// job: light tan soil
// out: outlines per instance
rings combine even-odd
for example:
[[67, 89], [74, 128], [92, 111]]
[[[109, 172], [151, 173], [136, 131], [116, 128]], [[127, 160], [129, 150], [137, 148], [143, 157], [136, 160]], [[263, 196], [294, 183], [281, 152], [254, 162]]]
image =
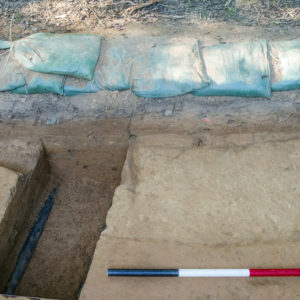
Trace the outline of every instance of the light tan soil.
[[285, 141], [299, 137], [299, 116], [296, 112], [294, 104], [289, 102], [270, 103], [267, 105], [262, 101], [242, 105], [238, 107], [223, 104], [219, 106], [214, 102], [206, 107], [203, 103], [201, 115], [194, 104], [177, 110], [176, 106], [171, 116], [156, 112], [136, 114], [130, 118], [120, 117], [75, 120], [52, 126], [36, 124], [34, 119], [24, 120], [13, 120], [0, 124], [0, 139], [20, 137], [39, 137], [44, 145], [50, 166], [49, 183], [45, 188], [39, 203], [44, 202], [52, 187], [59, 183], [59, 187], [54, 206], [31, 262], [17, 290], [16, 294], [61, 299], [74, 299], [85, 279], [96, 243], [102, 230], [115, 188], [119, 185], [121, 171], [127, 150], [128, 138], [133, 135], [172, 133], [191, 136], [192, 142], [196, 147], [204, 144], [219, 147], [234, 144], [243, 145], [276, 140]]
[[107, 268], [172, 268], [279, 268], [284, 267], [297, 268], [299, 261], [300, 230], [299, 211], [300, 188], [298, 183], [300, 171], [300, 139], [279, 142], [275, 134], [270, 142], [262, 141], [258, 143], [246, 136], [242, 139], [225, 136], [223, 145], [213, 146], [206, 142], [198, 146], [190, 135], [171, 135], [161, 134], [132, 138], [122, 175], [122, 182], [115, 192], [112, 206], [107, 215], [107, 229], [103, 232], [97, 245], [87, 280], [81, 295], [81, 300], [102, 299], [252, 299], [295, 299], [299, 297], [299, 283], [297, 278], [254, 279], [216, 278], [133, 278], [107, 277]]

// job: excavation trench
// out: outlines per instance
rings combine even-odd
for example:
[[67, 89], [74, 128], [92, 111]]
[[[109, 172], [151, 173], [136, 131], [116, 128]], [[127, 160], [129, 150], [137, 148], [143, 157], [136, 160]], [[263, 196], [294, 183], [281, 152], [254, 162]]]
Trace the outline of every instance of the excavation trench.
[[[41, 142], [45, 152], [45, 171], [41, 176], [46, 179], [36, 205], [32, 209], [29, 218], [20, 234], [20, 242], [16, 246], [19, 250], [41, 206], [53, 188], [57, 186], [58, 190], [51, 213], [30, 263], [17, 287], [15, 294], [19, 295], [60, 299], [76, 299], [85, 281], [97, 242], [105, 225], [106, 216], [111, 204], [115, 189], [120, 184], [121, 174], [127, 151], [130, 138], [137, 136], [163, 134], [178, 136], [189, 136], [196, 148], [205, 145], [226, 149], [237, 146], [241, 147], [261, 143], [295, 140], [300, 138], [299, 116], [296, 112], [292, 115], [283, 105], [279, 110], [277, 104], [271, 109], [262, 109], [259, 114], [255, 113], [259, 106], [242, 110], [232, 110], [232, 114], [228, 115], [229, 107], [213, 115], [201, 115], [193, 108], [183, 110], [170, 116], [166, 113], [157, 118], [158, 113], [138, 114], [134, 117], [116, 117], [67, 121], [58, 125], [48, 126], [29, 120], [13, 120], [0, 124], [0, 138], [9, 140], [38, 138]], [[17, 251], [9, 255], [7, 263], [14, 264], [18, 255]], [[7, 277], [1, 281], [1, 292], [5, 291]]]
[[[30, 139], [34, 136], [41, 139], [45, 152], [45, 160], [48, 165], [40, 175], [46, 179], [38, 200], [31, 211], [30, 221], [26, 225], [28, 231], [39, 210], [53, 187], [58, 186], [55, 202], [43, 233], [29, 265], [26, 270], [22, 279], [19, 283], [15, 294], [20, 295], [65, 299], [75, 299], [86, 276], [95, 245], [104, 226], [107, 211], [110, 206], [114, 190], [120, 181], [120, 176], [126, 153], [128, 136], [127, 131], [128, 120], [111, 120], [98, 124], [91, 122], [68, 124], [54, 128], [25, 126], [6, 126], [7, 133], [4, 135], [7, 141], [17, 138]], [[9, 264], [15, 262], [16, 257], [10, 257]]]

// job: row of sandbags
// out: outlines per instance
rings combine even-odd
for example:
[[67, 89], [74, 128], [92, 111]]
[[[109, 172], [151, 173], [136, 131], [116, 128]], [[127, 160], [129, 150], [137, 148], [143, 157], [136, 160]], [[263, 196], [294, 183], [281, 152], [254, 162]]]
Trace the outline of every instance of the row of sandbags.
[[101, 48], [102, 40], [101, 36], [82, 34], [58, 34], [38, 33], [14, 42], [0, 41], [0, 91], [10, 91], [21, 94], [42, 93], [48, 92], [64, 95], [74, 95], [83, 93], [96, 92], [100, 90], [124, 90], [129, 89], [138, 96], [147, 97], [167, 97], [192, 93], [199, 96], [218, 96], [271, 97], [271, 91], [276, 91], [296, 89], [300, 88], [300, 39], [270, 42], [260, 40], [255, 42], [228, 44], [220, 44], [202, 48], [199, 41], [193, 40], [154, 44], [142, 51], [137, 51], [138, 45], [131, 43], [115, 43]]

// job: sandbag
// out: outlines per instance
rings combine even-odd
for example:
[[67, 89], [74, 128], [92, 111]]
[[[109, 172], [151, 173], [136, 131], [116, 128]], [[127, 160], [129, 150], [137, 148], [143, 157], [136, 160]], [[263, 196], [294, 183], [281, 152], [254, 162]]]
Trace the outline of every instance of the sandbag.
[[123, 42], [121, 43], [116, 42], [115, 44], [110, 45], [106, 48], [101, 50], [100, 62], [97, 65], [95, 70], [94, 79], [101, 88], [105, 90], [119, 91], [129, 89], [130, 87], [130, 82], [131, 68], [135, 52], [132, 48], [135, 45], [129, 45]]
[[21, 65], [28, 69], [36, 72], [56, 74], [73, 76], [90, 80], [93, 78], [95, 68], [100, 54], [101, 40], [101, 36], [96, 35], [78, 34], [61, 34], [37, 33], [15, 42], [14, 43], [13, 49], [15, 53], [15, 57]]
[[215, 45], [202, 49], [203, 57], [206, 67], [206, 71], [211, 83], [208, 87], [193, 92], [194, 95], [203, 96], [230, 96], [253, 97], [271, 97], [270, 80], [270, 73], [267, 55], [267, 44], [265, 40], [261, 40], [256, 42], [246, 43], [229, 44]]
[[101, 90], [101, 88], [97, 83], [95, 80], [89, 81], [86, 80], [73, 77], [67, 77], [65, 83], [64, 82], [63, 94], [66, 96], [73, 96], [88, 93], [95, 93], [100, 90]]
[[193, 41], [188, 43], [176, 43], [164, 45], [156, 45], [151, 48], [149, 52], [144, 55], [140, 56], [134, 61], [132, 75], [132, 91], [139, 96], [156, 98], [157, 97], [165, 97], [182, 95], [190, 92], [194, 90], [203, 88], [207, 86], [209, 82], [204, 70], [202, 61], [199, 50], [198, 42]]
[[95, 68], [100, 54], [101, 37], [94, 35], [68, 34], [52, 34], [38, 33], [12, 43], [7, 41], [1, 41], [0, 45], [0, 49], [12, 48], [6, 53], [2, 53], [0, 57], [0, 68], [4, 70], [0, 75], [0, 91], [11, 91], [18, 94], [49, 93], [64, 94], [64, 87], [66, 75], [84, 78], [87, 84], [87, 88], [82, 89], [81, 86], [66, 86], [67, 93], [72, 94], [87, 92], [96, 92], [100, 88], [94, 89], [90, 81], [93, 77]]
[[291, 90], [300, 88], [300, 39], [296, 39], [289, 41], [277, 41], [269, 42], [269, 52], [271, 75], [271, 89], [274, 91], [280, 91]]
[[8, 53], [3, 53], [0, 57], [0, 92], [9, 91], [25, 85], [26, 83], [23, 74], [19, 72], [20, 68], [20, 66], [16, 61], [11, 59], [11, 53], [7, 52]]
[[13, 93], [22, 94], [45, 93], [54, 93], [62, 95], [63, 94], [64, 76], [60, 75], [46, 74], [34, 72], [29, 70], [25, 68], [17, 62], [14, 58], [14, 51], [6, 53], [5, 55], [0, 56], [0, 91], [12, 91]]
[[24, 75], [25, 85], [12, 90], [13, 93], [20, 94], [25, 94], [48, 93], [53, 93], [63, 95], [63, 90], [65, 80], [65, 76], [60, 75], [44, 74], [33, 72], [29, 70], [23, 70], [22, 74]]
[[112, 39], [114, 40], [107, 40], [101, 48], [101, 54], [95, 69], [93, 78], [91, 81], [70, 77], [67, 78], [64, 89], [64, 95], [70, 96], [87, 93], [93, 93], [101, 90], [120, 91], [125, 90], [130, 88], [130, 73], [132, 62], [136, 53], [135, 45], [125, 39], [118, 40]]
[[0, 40], [0, 49], [9, 49], [11, 47], [12, 43], [9, 41]]

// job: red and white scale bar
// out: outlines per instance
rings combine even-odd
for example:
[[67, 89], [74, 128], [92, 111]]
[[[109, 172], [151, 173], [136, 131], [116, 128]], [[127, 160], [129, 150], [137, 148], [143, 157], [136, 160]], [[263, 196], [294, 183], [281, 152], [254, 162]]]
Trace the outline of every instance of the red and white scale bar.
[[300, 276], [300, 269], [283, 269], [107, 269], [107, 276], [118, 276], [151, 277], [281, 277]]

